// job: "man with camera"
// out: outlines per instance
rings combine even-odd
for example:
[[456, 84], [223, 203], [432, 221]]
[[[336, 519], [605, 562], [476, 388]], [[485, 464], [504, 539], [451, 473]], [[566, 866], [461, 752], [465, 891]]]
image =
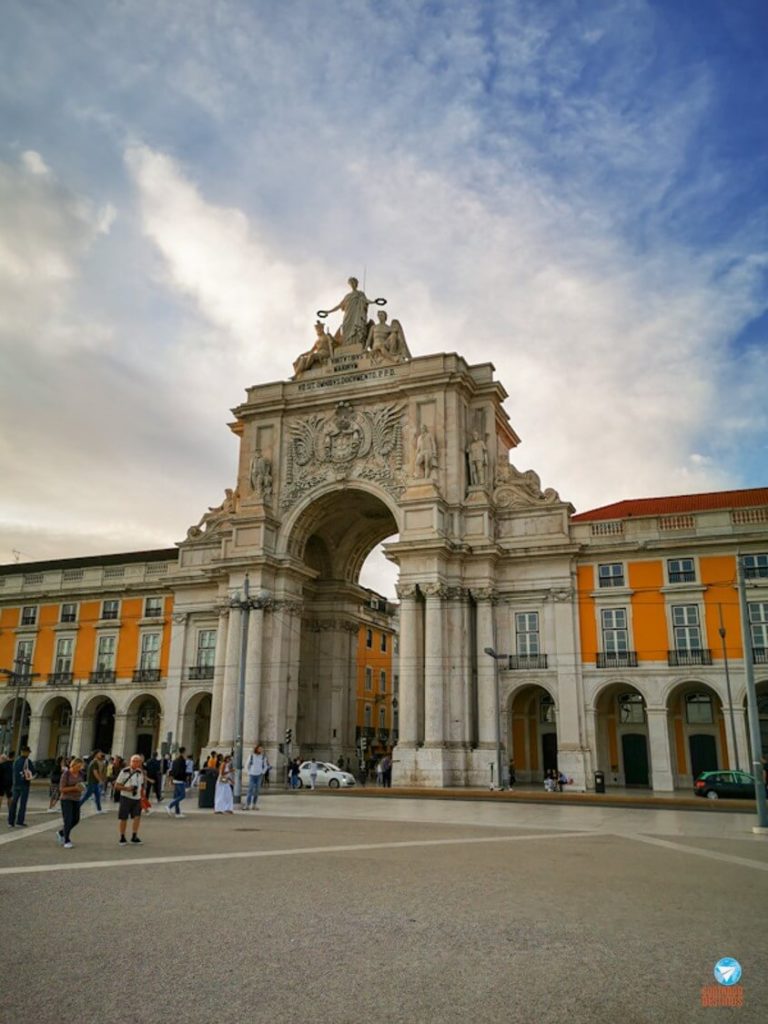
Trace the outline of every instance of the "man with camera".
[[130, 758], [129, 766], [122, 769], [117, 778], [115, 788], [120, 797], [119, 803], [118, 820], [120, 838], [119, 845], [127, 845], [126, 830], [128, 819], [132, 819], [132, 832], [131, 843], [136, 844], [143, 843], [138, 834], [140, 825], [141, 809], [141, 800], [146, 780], [142, 765], [144, 761], [140, 755], [136, 754]]

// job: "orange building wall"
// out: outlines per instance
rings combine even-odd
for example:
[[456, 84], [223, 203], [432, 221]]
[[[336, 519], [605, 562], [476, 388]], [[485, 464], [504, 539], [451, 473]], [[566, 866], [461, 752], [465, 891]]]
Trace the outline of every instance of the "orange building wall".
[[590, 565], [578, 566], [577, 579], [579, 607], [579, 624], [582, 662], [595, 662], [598, 649], [598, 642], [594, 600], [590, 595], [595, 588], [594, 575], [594, 567]]
[[81, 602], [79, 614], [80, 628], [77, 634], [73, 667], [74, 674], [76, 679], [86, 678], [94, 666], [95, 654], [96, 631], [94, 627], [100, 613], [100, 602]]
[[632, 639], [639, 661], [658, 661], [666, 659], [669, 646], [664, 596], [660, 591], [664, 583], [663, 565], [661, 561], [629, 562], [627, 567], [629, 588], [634, 591], [631, 601], [632, 613]]
[[59, 622], [60, 614], [60, 604], [52, 605], [40, 605], [38, 609], [38, 632], [34, 650], [33, 665], [33, 672], [39, 673], [38, 678], [44, 678], [50, 673], [54, 671], [54, 656], [57, 634], [52, 627]]
[[121, 626], [118, 638], [116, 661], [116, 671], [118, 677], [130, 676], [133, 670], [137, 667], [139, 658], [139, 620], [142, 615], [144, 601], [141, 597], [122, 600], [120, 616]]
[[15, 652], [16, 636], [14, 632], [20, 622], [20, 608], [7, 608], [0, 610], [0, 667], [10, 671], [14, 670], [13, 660]]
[[726, 631], [726, 651], [729, 658], [741, 659], [743, 655], [738, 594], [736, 587], [736, 562], [732, 556], [701, 557], [699, 564], [702, 583], [708, 587], [704, 594], [706, 639], [704, 646], [711, 648], [713, 659], [722, 659], [722, 642], [718, 632], [720, 627], [720, 608], [722, 609], [723, 625]]
[[[394, 634], [376, 627], [361, 624], [358, 634], [358, 640], [356, 664], [357, 674], [357, 699], [356, 724], [362, 728], [365, 723], [365, 704], [369, 703], [372, 708], [372, 728], [378, 728], [378, 710], [383, 702], [386, 709], [385, 729], [392, 729], [392, 712], [391, 701], [393, 694], [393, 656]], [[386, 700], [377, 702], [374, 699], [382, 694], [379, 688], [379, 675], [381, 670], [386, 671]], [[369, 692], [365, 688], [365, 671], [368, 666], [372, 671], [372, 688]], [[387, 634], [387, 651], [381, 652], [381, 641], [382, 631]], [[372, 630], [373, 636], [371, 649], [366, 646], [366, 636], [368, 628]]]

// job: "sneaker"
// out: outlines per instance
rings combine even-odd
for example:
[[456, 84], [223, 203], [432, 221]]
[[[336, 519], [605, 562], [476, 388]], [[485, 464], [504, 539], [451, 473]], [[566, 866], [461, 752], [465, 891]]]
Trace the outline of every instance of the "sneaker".
[[179, 813], [175, 815], [175, 817], [180, 818], [185, 818], [186, 816], [184, 813], [180, 812]]
[[64, 841], [64, 839], [62, 831], [57, 831], [55, 835], [56, 840], [59, 845], [63, 845]]
[[125, 836], [126, 835], [121, 835], [119, 841], [119, 845], [127, 845], [127, 840]]
[[167, 812], [170, 816], [174, 816], [174, 811], [172, 807], [171, 806], [167, 806], [166, 808]]
[[131, 836], [131, 843], [136, 844], [142, 844], [143, 841], [136, 835]]
[[74, 847], [74, 845], [71, 841], [69, 841], [63, 844], [65, 849], [70, 849]]
[[45, 811], [48, 813], [57, 813], [58, 809], [59, 808], [54, 807], [50, 807]]
[[106, 809], [101, 809], [96, 811], [97, 814], [104, 814], [108, 813]]

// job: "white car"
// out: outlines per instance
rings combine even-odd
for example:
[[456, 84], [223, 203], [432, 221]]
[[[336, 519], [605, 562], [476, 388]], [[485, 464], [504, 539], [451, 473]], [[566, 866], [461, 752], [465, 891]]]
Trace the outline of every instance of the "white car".
[[[318, 768], [317, 773], [316, 786], [334, 788], [355, 786], [355, 779], [353, 775], [339, 768], [332, 763], [316, 761]], [[301, 762], [299, 778], [301, 787], [311, 788], [310, 766], [313, 765], [311, 761]]]

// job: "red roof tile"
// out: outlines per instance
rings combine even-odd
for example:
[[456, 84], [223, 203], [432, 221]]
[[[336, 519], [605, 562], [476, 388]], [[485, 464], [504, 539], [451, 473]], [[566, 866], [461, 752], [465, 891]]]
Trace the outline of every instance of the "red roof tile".
[[768, 488], [755, 488], [751, 489], [625, 500], [580, 513], [572, 517], [572, 522], [579, 522], [622, 519], [632, 517], [667, 515], [726, 509], [745, 508], [768, 505]]

